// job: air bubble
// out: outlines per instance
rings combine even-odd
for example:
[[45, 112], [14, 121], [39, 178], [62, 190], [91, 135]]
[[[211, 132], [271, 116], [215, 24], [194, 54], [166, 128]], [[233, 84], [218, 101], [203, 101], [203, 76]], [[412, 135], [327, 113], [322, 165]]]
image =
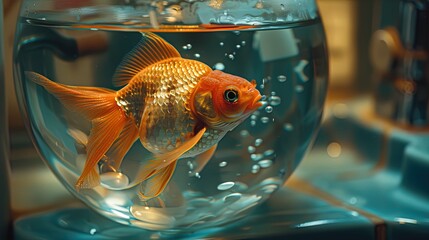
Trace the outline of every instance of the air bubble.
[[274, 154], [276, 152], [272, 149], [269, 149], [264, 152], [264, 156], [268, 157]]
[[241, 45], [236, 45], [236, 48], [239, 49], [241, 48]]
[[201, 55], [197, 53], [193, 55], [197, 58], [200, 58], [201, 56]]
[[234, 60], [234, 55], [233, 54], [229, 54], [228, 57], [229, 59]]
[[219, 167], [226, 167], [227, 166], [227, 162], [223, 161], [224, 162], [219, 163]]
[[261, 120], [262, 123], [267, 123], [271, 120], [267, 117], [262, 117]]
[[253, 154], [251, 154], [250, 157], [253, 161], [258, 161], [262, 159], [263, 158], [263, 154], [255, 153]]
[[270, 81], [272, 79], [269, 77], [264, 77], [262, 80], [263, 85], [264, 84]]
[[218, 190], [222, 191], [227, 190], [233, 187], [236, 184], [233, 182], [226, 182], [219, 184], [217, 187]]
[[116, 172], [108, 172], [100, 175], [100, 181], [102, 186], [108, 189], [113, 190], [119, 190], [124, 188], [128, 186], [129, 182], [129, 177], [124, 174]]
[[190, 161], [188, 161], [187, 164], [190, 170], [191, 168], [191, 170], [194, 169], [194, 164]]
[[242, 195], [241, 193], [232, 193], [224, 197], [223, 201], [226, 203], [232, 203], [240, 199]]
[[246, 130], [242, 130], [241, 129], [240, 134], [242, 137], [245, 137], [249, 136], [249, 132]]
[[192, 46], [191, 44], [187, 44], [182, 47], [184, 50], [189, 50], [193, 47]]
[[272, 113], [273, 111], [273, 107], [271, 106], [266, 106], [265, 111], [268, 113]]
[[275, 106], [276, 106], [280, 105], [281, 101], [281, 98], [277, 96], [271, 96], [269, 99], [269, 101], [270, 105]]
[[220, 63], [216, 63], [214, 67], [216, 70], [221, 70], [221, 71], [225, 69], [225, 65], [224, 64], [219, 62]]
[[260, 146], [263, 142], [263, 139], [259, 138], [255, 140], [255, 145], [256, 147]]
[[256, 121], [252, 120], [250, 123], [250, 124], [252, 127], [256, 126]]
[[285, 82], [287, 79], [287, 77], [283, 75], [279, 75], [277, 78], [279, 82]]
[[197, 171], [194, 175], [195, 177], [200, 179], [201, 177], [201, 176]]
[[267, 185], [263, 187], [262, 186], [262, 191], [263, 191], [268, 194], [270, 194], [274, 192], [274, 191], [278, 189], [278, 186], [273, 184], [269, 184], [271, 185]]
[[224, 42], [220, 42], [219, 44], [220, 46], [224, 46]]
[[248, 146], [248, 151], [250, 154], [255, 153], [256, 149], [254, 146]]
[[283, 125], [283, 129], [286, 131], [292, 131], [294, 128], [292, 124], [290, 123], [286, 123]]
[[295, 87], [295, 91], [298, 93], [299, 93], [303, 92], [304, 88], [302, 85], [298, 85]]
[[251, 171], [251, 173], [255, 174], [259, 172], [260, 170], [260, 166], [258, 165], [253, 165]]
[[273, 160], [265, 159], [260, 161], [259, 160], [258, 165], [262, 168], [267, 168], [271, 166], [273, 162], [271, 161]]
[[247, 45], [246, 44], [246, 41], [242, 41], [241, 44], [243, 46]]

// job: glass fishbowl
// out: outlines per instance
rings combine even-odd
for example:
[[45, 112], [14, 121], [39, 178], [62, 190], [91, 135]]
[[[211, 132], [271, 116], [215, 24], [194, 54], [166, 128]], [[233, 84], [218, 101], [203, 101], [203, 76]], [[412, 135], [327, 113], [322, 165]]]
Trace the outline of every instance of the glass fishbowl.
[[[17, 26], [14, 53], [14, 75], [19, 103], [33, 141], [43, 159], [66, 188], [90, 208], [117, 222], [150, 230], [177, 232], [198, 230], [221, 226], [243, 217], [268, 198], [281, 187], [299, 164], [313, 140], [321, 120], [328, 79], [328, 63], [324, 31], [316, 3], [312, 0], [167, 0], [79, 1], [25, 0], [22, 4]], [[211, 82], [211, 90], [203, 90], [207, 82]]]

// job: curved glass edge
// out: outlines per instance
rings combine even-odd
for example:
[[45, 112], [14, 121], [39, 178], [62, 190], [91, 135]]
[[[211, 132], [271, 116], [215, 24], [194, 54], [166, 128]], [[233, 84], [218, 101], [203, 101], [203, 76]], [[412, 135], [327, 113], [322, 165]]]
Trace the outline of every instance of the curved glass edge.
[[83, 5], [78, 2], [59, 0], [25, 0], [22, 6], [20, 16], [25, 19], [40, 21], [61, 23], [65, 25], [118, 25], [131, 27], [136, 26], [155, 29], [171, 26], [201, 26], [232, 25], [255, 26], [286, 24], [313, 20], [319, 17], [317, 6], [314, 0], [272, 0], [268, 1], [252, 0], [162, 0], [106, 1], [92, 1]]
[[9, 236], [9, 226], [11, 219], [10, 204], [10, 200], [9, 191], [10, 193], [9, 179], [10, 175], [9, 152], [9, 139], [7, 111], [7, 99], [5, 87], [4, 62], [4, 49], [3, 42], [4, 38], [3, 15], [3, 8], [2, 1], [0, 0], [0, 188], [2, 192], [0, 199], [0, 236]]

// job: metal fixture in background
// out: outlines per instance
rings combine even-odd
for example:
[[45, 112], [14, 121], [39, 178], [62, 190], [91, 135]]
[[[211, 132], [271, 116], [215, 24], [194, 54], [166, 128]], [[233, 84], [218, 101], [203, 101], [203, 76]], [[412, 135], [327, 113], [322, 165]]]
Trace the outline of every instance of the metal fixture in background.
[[393, 26], [386, 27], [375, 32], [372, 37], [370, 52], [371, 52], [371, 60], [375, 71], [376, 77], [380, 80], [376, 95], [376, 111], [378, 115], [392, 119], [398, 123], [407, 125], [418, 126], [425, 126], [429, 125], [429, 0], [401, 0], [399, 3], [399, 21]]

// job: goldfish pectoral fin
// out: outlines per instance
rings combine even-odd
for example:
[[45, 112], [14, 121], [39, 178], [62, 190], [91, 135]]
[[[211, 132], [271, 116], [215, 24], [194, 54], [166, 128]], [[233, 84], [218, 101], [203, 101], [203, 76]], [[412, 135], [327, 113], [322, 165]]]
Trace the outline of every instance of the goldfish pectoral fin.
[[217, 144], [211, 147], [211, 148], [197, 156], [195, 160], [197, 164], [196, 170], [195, 168], [193, 171], [195, 173], [200, 173], [208, 162], [211, 159], [215, 152], [217, 147]]
[[141, 189], [139, 193], [139, 197], [142, 201], [146, 201], [157, 196], [162, 193], [165, 188], [173, 175], [175, 169], [177, 164], [177, 160], [175, 160], [169, 165], [159, 170], [155, 175], [150, 178], [146, 180], [145, 184], [142, 184]]
[[137, 139], [138, 139], [138, 129], [134, 123], [130, 121], [124, 128], [123, 130], [106, 154], [106, 155], [109, 160], [109, 164], [115, 169], [119, 169], [120, 166], [124, 157], [129, 150]]
[[139, 169], [133, 182], [130, 183], [128, 187], [132, 187], [146, 180], [156, 174], [159, 170], [164, 168], [168, 166], [178, 159], [187, 151], [194, 147], [197, 142], [201, 139], [206, 130], [206, 127], [203, 127], [199, 132], [187, 141], [185, 142], [177, 148], [167, 153], [163, 154], [158, 154], [154, 160], [151, 160], [149, 164], [143, 166]]
[[183, 154], [193, 148], [198, 142], [202, 137], [206, 130], [206, 127], [203, 127], [199, 132], [175, 149], [169, 152], [162, 154], [156, 155], [156, 161], [154, 162], [159, 162], [158, 169], [163, 168], [170, 164], [173, 161], [180, 158]]
[[[92, 127], [90, 135], [88, 139], [87, 150], [87, 159], [83, 170], [81, 175], [76, 184], [76, 188], [81, 188], [86, 185], [93, 186], [93, 176], [98, 173], [94, 169], [98, 163], [121, 133], [128, 120], [124, 115], [115, 110], [113, 110], [102, 118], [96, 119], [92, 121]], [[97, 184], [100, 182], [98, 180]]]
[[136, 75], [143, 69], [153, 64], [169, 58], [181, 57], [179, 52], [170, 44], [160, 37], [155, 34], [148, 32], [144, 32], [146, 33], [142, 33], [143, 37], [133, 50], [131, 50], [128, 54], [123, 60], [118, 67], [114, 76], [113, 84], [116, 86], [121, 86], [125, 85]]
[[87, 177], [82, 178], [82, 176], [79, 178], [75, 186], [76, 190], [78, 191], [82, 189], [86, 189], [95, 187], [99, 185], [100, 181], [100, 177], [95, 167], [85, 176]]

